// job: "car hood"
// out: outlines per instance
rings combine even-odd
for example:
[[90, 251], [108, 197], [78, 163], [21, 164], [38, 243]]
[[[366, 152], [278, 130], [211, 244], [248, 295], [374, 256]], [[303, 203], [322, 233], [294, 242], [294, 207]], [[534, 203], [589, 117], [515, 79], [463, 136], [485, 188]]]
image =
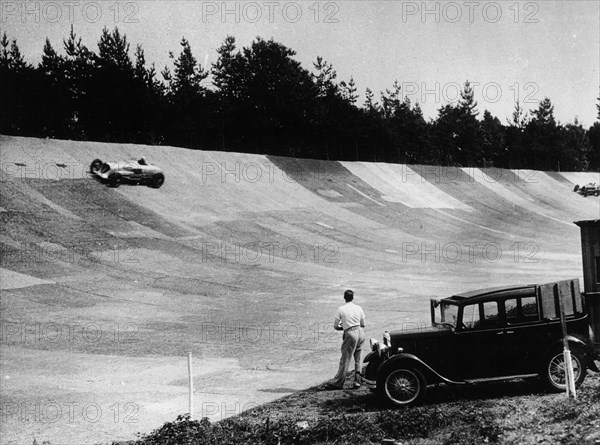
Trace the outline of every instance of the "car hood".
[[427, 327], [391, 331], [390, 334], [392, 345], [400, 345], [401, 347], [402, 342], [411, 341], [441, 337], [452, 335], [453, 332], [451, 328], [446, 326], [431, 326]]
[[130, 170], [134, 169], [149, 173], [154, 173], [163, 172], [160, 168], [153, 165], [141, 165], [136, 161], [120, 161], [122, 162], [114, 161], [107, 161], [105, 164], [109, 166], [111, 170], [116, 171]]

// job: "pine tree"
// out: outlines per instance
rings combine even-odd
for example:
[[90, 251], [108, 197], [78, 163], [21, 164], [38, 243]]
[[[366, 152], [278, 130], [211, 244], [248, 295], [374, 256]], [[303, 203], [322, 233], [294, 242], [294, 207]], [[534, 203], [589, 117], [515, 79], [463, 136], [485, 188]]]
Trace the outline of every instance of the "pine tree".
[[[192, 52], [192, 50], [188, 40], [183, 37], [180, 43], [182, 50], [177, 59], [174, 60], [174, 69], [172, 78], [170, 80], [170, 91], [181, 98], [187, 97], [190, 101], [193, 97], [203, 94], [205, 90], [201, 83], [209, 75], [198, 63]], [[170, 58], [174, 58], [172, 53]]]
[[376, 114], [378, 111], [378, 105], [375, 100], [373, 91], [368, 87], [367, 86], [365, 93], [365, 101], [363, 105], [363, 108], [370, 114]]
[[380, 94], [381, 98], [381, 110], [384, 119], [389, 119], [393, 118], [397, 113], [398, 115], [401, 105], [401, 86], [397, 79], [393, 83], [392, 90], [386, 89], [385, 93], [381, 92]]
[[9, 134], [25, 134], [29, 132], [37, 134], [37, 123], [35, 114], [36, 110], [35, 105], [41, 93], [35, 87], [37, 81], [34, 68], [26, 62], [15, 39], [10, 42], [5, 32], [0, 42], [1, 49], [0, 56], [0, 95], [0, 131]]
[[94, 69], [96, 65], [96, 56], [82, 42], [81, 38], [76, 35], [72, 24], [68, 38], [63, 40], [63, 44], [65, 52], [64, 65], [65, 85], [69, 92], [68, 103], [68, 107], [70, 111], [69, 126], [69, 137], [76, 139], [86, 139], [86, 130], [91, 129], [90, 121], [94, 121], [96, 113], [94, 99], [88, 94], [90, 89], [94, 84], [93, 78]]
[[243, 59], [239, 51], [236, 53], [236, 45], [234, 36], [227, 36], [222, 45], [217, 50], [218, 58], [216, 62], [212, 64], [211, 72], [213, 85], [217, 88], [218, 93], [223, 97], [240, 99], [242, 88], [241, 82], [243, 78], [242, 75], [244, 70], [243, 63]]
[[[438, 144], [442, 144], [447, 143], [449, 148], [446, 152], [446, 156], [448, 161], [455, 165], [468, 166], [479, 165], [483, 158], [481, 143], [481, 133], [480, 124], [476, 117], [478, 113], [477, 108], [477, 103], [474, 98], [474, 92], [469, 81], [467, 80], [461, 92], [460, 99], [457, 105], [453, 106], [449, 104], [440, 109], [436, 129], [437, 138]], [[439, 145], [439, 149], [444, 151], [443, 145]]]
[[482, 158], [481, 166], [493, 166], [503, 162], [506, 151], [504, 141], [503, 127], [499, 119], [495, 117], [486, 109], [484, 112], [483, 120], [481, 123], [481, 144], [482, 148], [481, 152]]
[[333, 65], [324, 60], [321, 56], [318, 56], [315, 62], [313, 62], [313, 66], [317, 73], [311, 75], [313, 78], [318, 91], [319, 97], [329, 97], [337, 95], [339, 91], [339, 88], [335, 81], [337, 77], [337, 72], [333, 69]]
[[342, 96], [344, 100], [353, 105], [355, 105], [358, 99], [357, 89], [354, 80], [352, 76], [347, 84], [345, 81], [340, 82], [340, 87], [342, 91]]
[[556, 126], [556, 122], [554, 116], [554, 107], [552, 104], [550, 99], [546, 97], [539, 104], [538, 109], [532, 112], [533, 116], [532, 120], [536, 122], [536, 124], [543, 125]]
[[98, 55], [98, 61], [101, 67], [121, 70], [129, 72], [133, 69], [132, 63], [129, 54], [129, 50], [130, 46], [125, 35], [122, 36], [116, 26], [111, 34], [105, 26], [102, 32], [98, 45], [99, 50]]
[[518, 129], [523, 130], [527, 124], [529, 120], [528, 113], [524, 111], [518, 99], [516, 99], [514, 110], [512, 114], [512, 120], [507, 121], [510, 126]]
[[461, 92], [458, 107], [462, 110], [465, 115], [475, 117], [478, 115], [477, 107], [477, 103], [474, 98], [474, 91], [469, 81], [467, 80]]
[[148, 84], [150, 81], [149, 77], [149, 73], [146, 67], [146, 63], [145, 54], [142, 46], [138, 44], [134, 55], [135, 59], [135, 63], [134, 68], [135, 77], [144, 84]]
[[58, 82], [61, 75], [60, 71], [62, 68], [62, 58], [58, 56], [58, 55], [52, 46], [49, 39], [47, 37], [43, 49], [42, 60], [38, 68], [47, 76], [52, 77], [55, 82]]
[[0, 47], [1, 45], [2, 49], [0, 52], [0, 68], [3, 68], [8, 69], [10, 57], [9, 59], [9, 48], [10, 42], [7, 36], [6, 32], [4, 32], [1, 40], [0, 41]]
[[527, 165], [531, 168], [549, 170], [557, 170], [560, 166], [560, 132], [554, 117], [554, 107], [549, 98], [544, 98], [539, 104], [537, 109], [532, 111], [532, 116], [525, 129], [524, 136], [526, 148], [527, 160]]

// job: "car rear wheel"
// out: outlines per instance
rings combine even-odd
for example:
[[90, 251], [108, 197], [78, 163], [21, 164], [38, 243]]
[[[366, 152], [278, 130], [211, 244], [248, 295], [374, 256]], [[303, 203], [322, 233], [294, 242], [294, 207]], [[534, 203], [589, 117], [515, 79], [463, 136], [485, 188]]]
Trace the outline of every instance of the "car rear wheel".
[[108, 178], [108, 186], [116, 188], [121, 184], [122, 180], [122, 179], [121, 175], [117, 173], [112, 173]]
[[426, 380], [422, 373], [417, 369], [413, 367], [401, 367], [392, 370], [385, 374], [382, 380], [381, 390], [382, 394], [388, 401], [397, 406], [408, 406], [417, 404], [423, 400], [426, 392]]
[[90, 165], [90, 171], [93, 172], [94, 172], [100, 169], [103, 163], [102, 162], [100, 159], [94, 159]]
[[164, 181], [165, 179], [163, 174], [161, 173], [157, 173], [159, 174], [154, 175], [152, 179], [151, 186], [152, 187], [157, 189], [161, 187], [164, 183]]
[[[543, 384], [549, 391], [556, 392], [564, 392], [566, 389], [566, 379], [564, 355], [562, 350], [555, 350], [546, 360], [540, 376]], [[583, 355], [579, 348], [574, 348], [571, 351], [571, 359], [573, 367], [575, 386], [578, 387], [584, 381], [586, 374], [586, 367]]]

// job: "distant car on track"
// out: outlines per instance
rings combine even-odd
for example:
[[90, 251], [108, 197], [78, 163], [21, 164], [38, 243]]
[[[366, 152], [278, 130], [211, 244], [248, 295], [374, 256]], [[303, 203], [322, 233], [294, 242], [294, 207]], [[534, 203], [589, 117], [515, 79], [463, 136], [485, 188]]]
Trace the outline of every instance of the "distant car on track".
[[576, 192], [585, 197], [590, 196], [600, 196], [600, 185], [595, 183], [589, 183], [580, 187], [579, 185], [575, 185], [574, 190]]
[[143, 157], [138, 160], [132, 160], [117, 162], [110, 161], [105, 163], [99, 159], [95, 159], [90, 165], [90, 172], [96, 175], [96, 177], [104, 182], [110, 187], [119, 187], [120, 183], [139, 184], [144, 184], [154, 188], [160, 188], [163, 184], [165, 179], [163, 171], [158, 167], [147, 163]]

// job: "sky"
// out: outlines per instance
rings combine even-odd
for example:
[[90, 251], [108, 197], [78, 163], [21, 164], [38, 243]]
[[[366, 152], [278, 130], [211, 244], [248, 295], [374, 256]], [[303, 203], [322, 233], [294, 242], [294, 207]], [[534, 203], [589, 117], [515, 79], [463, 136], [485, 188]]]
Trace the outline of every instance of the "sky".
[[181, 37], [188, 39], [198, 62], [207, 67], [217, 59], [216, 50], [228, 34], [235, 37], [239, 48], [248, 46], [256, 36], [277, 41], [296, 51], [296, 58], [309, 71], [318, 55], [331, 62], [338, 75], [338, 81], [354, 78], [362, 104], [367, 86], [378, 96], [398, 81], [405, 96], [420, 104], [426, 118], [435, 118], [440, 107], [457, 100], [459, 92], [467, 79], [473, 85], [481, 119], [485, 108], [504, 123], [511, 117], [517, 97], [526, 110], [535, 109], [542, 99], [549, 96], [555, 107], [555, 117], [564, 124], [578, 121], [588, 128], [596, 121], [600, 81], [600, 5], [599, 1], [440, 1], [288, 1], [268, 0], [246, 1], [115, 1], [57, 0], [31, 1], [0, 0], [0, 30], [15, 39], [29, 63], [39, 64], [46, 36], [59, 53], [64, 54], [61, 41], [68, 35], [71, 25], [87, 47], [96, 51], [101, 29], [118, 27], [131, 44], [131, 57], [138, 43], [144, 48], [147, 62], [155, 62], [158, 72], [169, 63], [169, 51], [179, 54]]

